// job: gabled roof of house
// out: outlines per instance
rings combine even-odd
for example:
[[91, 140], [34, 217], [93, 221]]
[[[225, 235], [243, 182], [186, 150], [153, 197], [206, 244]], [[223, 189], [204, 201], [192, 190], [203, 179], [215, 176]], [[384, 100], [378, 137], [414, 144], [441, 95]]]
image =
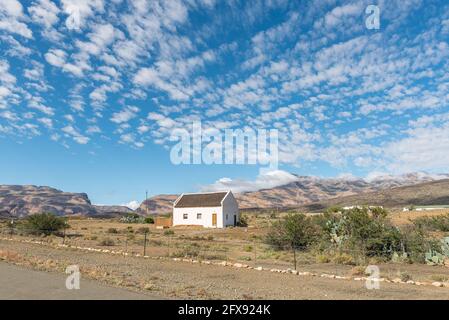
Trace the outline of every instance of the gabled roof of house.
[[187, 194], [183, 194], [178, 198], [174, 204], [174, 208], [179, 208], [202, 207], [217, 207], [221, 206], [221, 203], [228, 193], [229, 192], [215, 192], [211, 193], [201, 193]]

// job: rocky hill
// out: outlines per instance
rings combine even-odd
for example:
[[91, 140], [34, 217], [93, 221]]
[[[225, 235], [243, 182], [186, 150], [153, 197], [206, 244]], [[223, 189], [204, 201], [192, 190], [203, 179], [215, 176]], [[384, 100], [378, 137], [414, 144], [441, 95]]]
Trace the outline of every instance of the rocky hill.
[[[383, 176], [369, 180], [352, 178], [326, 179], [316, 177], [298, 176], [294, 182], [274, 188], [236, 194], [241, 209], [290, 208], [296, 208], [301, 207], [310, 210], [318, 210], [331, 205], [351, 205], [362, 204], [392, 206], [428, 204], [449, 204], [449, 175], [428, 175], [420, 173], [398, 176]], [[27, 185], [0, 185], [0, 217], [22, 217], [36, 213], [49, 212], [62, 215], [115, 216], [133, 212], [130, 208], [122, 206], [93, 206], [85, 193], [75, 193], [65, 192], [50, 187]], [[173, 203], [178, 195], [158, 195], [143, 202], [135, 212], [145, 215], [150, 214], [158, 214], [171, 212]]]
[[367, 192], [349, 196], [334, 198], [315, 203], [309, 204], [303, 207], [306, 211], [318, 211], [333, 206], [371, 205], [389, 207], [403, 207], [413, 205], [445, 205], [449, 204], [449, 179], [440, 180], [399, 187], [395, 187], [383, 190], [371, 192]]
[[143, 214], [153, 214], [168, 213], [172, 211], [173, 203], [179, 195], [158, 195], [143, 201], [140, 206], [136, 211], [137, 212]]
[[129, 207], [117, 205], [93, 205], [94, 208], [99, 215], [110, 216], [119, 216], [134, 212], [135, 211], [129, 208]]
[[[273, 188], [250, 192], [235, 194], [240, 208], [244, 209], [253, 208], [287, 208], [298, 207], [306, 205], [323, 203], [330, 199], [339, 199], [358, 194], [383, 191], [387, 194], [389, 189], [404, 186], [415, 185], [449, 178], [449, 174], [431, 175], [423, 173], [411, 173], [398, 176], [388, 175], [379, 176], [369, 180], [358, 178], [338, 178], [330, 179], [307, 176], [298, 176], [296, 181], [288, 184]], [[178, 195], [158, 195], [143, 202], [138, 210], [143, 213], [153, 214], [170, 212], [174, 201]]]
[[48, 212], [60, 215], [73, 215], [77, 214], [88, 215], [95, 215], [98, 213], [91, 204], [87, 194], [83, 193], [71, 193], [44, 186], [24, 185], [0, 185], [0, 215], [4, 217], [23, 217], [28, 215], [37, 213]]

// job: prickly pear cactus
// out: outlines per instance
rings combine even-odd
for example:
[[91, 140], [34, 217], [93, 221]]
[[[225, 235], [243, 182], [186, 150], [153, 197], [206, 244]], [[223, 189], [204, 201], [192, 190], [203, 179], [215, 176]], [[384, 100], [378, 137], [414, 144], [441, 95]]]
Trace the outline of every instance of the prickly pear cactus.
[[392, 258], [392, 262], [399, 263], [401, 263], [407, 260], [408, 256], [409, 255], [405, 252], [401, 253], [395, 252], [393, 252]]
[[440, 253], [430, 249], [429, 251], [425, 253], [425, 260], [428, 265], [443, 265], [444, 263], [445, 257], [444, 255]]
[[446, 238], [441, 239], [441, 243], [442, 243], [441, 247], [442, 253], [446, 258], [449, 258], [449, 237], [444, 237]]

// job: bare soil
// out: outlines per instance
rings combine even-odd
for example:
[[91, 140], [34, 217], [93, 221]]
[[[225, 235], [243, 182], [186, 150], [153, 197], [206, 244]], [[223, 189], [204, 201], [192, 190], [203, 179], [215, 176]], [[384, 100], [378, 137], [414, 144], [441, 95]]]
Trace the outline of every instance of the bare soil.
[[[79, 264], [83, 279], [95, 279], [108, 285], [124, 287], [132, 290], [149, 293], [165, 298], [195, 299], [449, 299], [449, 288], [439, 288], [431, 286], [419, 286], [389, 283], [381, 283], [379, 290], [366, 290], [364, 281], [342, 280], [308, 276], [302, 276], [220, 266], [195, 264], [165, 260], [147, 259], [135, 257], [127, 257], [68, 249], [55, 249], [47, 246], [9, 241], [0, 241], [0, 249], [10, 253], [10, 262], [32, 268], [62, 273], [67, 265]], [[418, 265], [381, 265], [381, 272], [408, 272], [413, 278], [415, 274], [423, 277], [444, 273], [449, 276], [447, 268]], [[321, 264], [307, 266], [311, 268], [319, 268], [330, 273], [335, 266]], [[338, 266], [340, 272], [351, 272], [346, 266]]]

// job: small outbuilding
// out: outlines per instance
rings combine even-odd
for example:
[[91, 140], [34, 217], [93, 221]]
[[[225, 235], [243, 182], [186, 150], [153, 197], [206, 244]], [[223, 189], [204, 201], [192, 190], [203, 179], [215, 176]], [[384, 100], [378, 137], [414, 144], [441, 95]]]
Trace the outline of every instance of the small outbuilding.
[[173, 226], [180, 225], [197, 225], [209, 228], [223, 228], [229, 226], [236, 226], [240, 221], [238, 203], [230, 190], [225, 192], [195, 193], [186, 193], [179, 196], [174, 203], [173, 208]]

